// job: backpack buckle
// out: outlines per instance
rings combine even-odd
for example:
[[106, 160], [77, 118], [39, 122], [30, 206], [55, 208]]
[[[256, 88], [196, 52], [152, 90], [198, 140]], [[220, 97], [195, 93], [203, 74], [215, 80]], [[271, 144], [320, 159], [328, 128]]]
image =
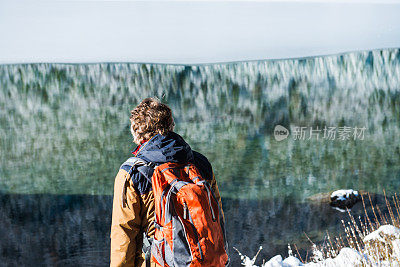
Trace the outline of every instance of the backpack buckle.
[[156, 165], [156, 164], [152, 162], [148, 162], [148, 163], [144, 165], [147, 166], [153, 169], [155, 169]]

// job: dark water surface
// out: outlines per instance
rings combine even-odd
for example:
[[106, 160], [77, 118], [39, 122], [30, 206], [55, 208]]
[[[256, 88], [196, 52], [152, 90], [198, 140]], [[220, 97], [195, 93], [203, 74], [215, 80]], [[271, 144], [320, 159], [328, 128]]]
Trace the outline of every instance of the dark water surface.
[[[400, 184], [400, 49], [385, 50], [306, 59], [211, 65], [194, 67], [136, 64], [93, 64], [75, 65], [53, 64], [7, 65], [0, 67], [0, 262], [15, 265], [106, 265], [108, 261], [110, 219], [114, 178], [121, 163], [129, 157], [133, 145], [129, 130], [129, 112], [143, 97], [156, 96], [171, 106], [177, 126], [176, 131], [184, 137], [192, 148], [206, 155], [212, 163], [223, 199], [232, 257], [236, 267], [239, 260], [233, 246], [250, 257], [255, 254], [261, 244], [264, 248], [258, 259], [266, 259], [277, 254], [287, 255], [287, 243], [296, 243], [303, 253], [310, 245], [305, 237], [304, 232], [315, 242], [323, 241], [327, 230], [335, 234], [343, 232], [340, 219], [347, 219], [348, 215], [333, 209], [326, 203], [312, 196], [338, 189], [349, 188], [380, 194], [385, 190], [389, 196], [398, 191]], [[339, 138], [338, 127], [366, 128], [363, 139], [351, 135], [345, 141]], [[336, 127], [337, 138], [333, 140], [323, 138], [323, 131], [309, 138], [310, 127], [321, 130], [325, 127]], [[288, 138], [279, 142], [274, 139], [273, 128], [279, 124], [291, 130]], [[306, 127], [304, 140], [295, 140], [296, 127]], [[355, 215], [362, 212], [359, 208], [353, 207]]]
[[[112, 196], [90, 195], [59, 195], [39, 194], [35, 195], [3, 194], [0, 197], [0, 234], [2, 238], [0, 245], [0, 252], [1, 266], [106, 266], [109, 262], [110, 231], [112, 200]], [[227, 219], [227, 230], [230, 247], [230, 254], [233, 266], [240, 266], [240, 260], [233, 246], [252, 255], [256, 253], [259, 246], [263, 243], [263, 249], [259, 257], [258, 264], [265, 259], [287, 251], [287, 243], [296, 244], [304, 259], [310, 249], [310, 244], [303, 232], [316, 242], [326, 238], [326, 229], [331, 234], [342, 232], [339, 225], [341, 220], [349, 220], [348, 213], [339, 213], [326, 203], [297, 203], [292, 199], [288, 199], [272, 201], [254, 200], [247, 201], [225, 198], [224, 203], [225, 215]], [[353, 217], [363, 213], [362, 204], [356, 204], [352, 211]], [[383, 211], [385, 211], [383, 198], [374, 197], [373, 202], [380, 205]]]

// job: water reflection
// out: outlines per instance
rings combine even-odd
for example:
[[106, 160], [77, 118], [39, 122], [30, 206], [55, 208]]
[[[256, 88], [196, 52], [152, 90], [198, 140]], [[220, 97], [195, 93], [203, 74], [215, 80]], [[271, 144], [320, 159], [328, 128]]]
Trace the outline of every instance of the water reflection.
[[[177, 131], [184, 136], [193, 147], [209, 157], [220, 180], [226, 190], [222, 189], [225, 196], [246, 198], [254, 194], [239, 193], [231, 194], [232, 190], [237, 190], [236, 184], [246, 180], [250, 186], [265, 184], [268, 191], [276, 196], [278, 188], [267, 184], [288, 184], [284, 192], [299, 191], [294, 185], [301, 182], [303, 194], [316, 193], [354, 184], [360, 189], [377, 190], [398, 185], [400, 149], [399, 141], [400, 117], [400, 51], [396, 49], [308, 59], [229, 64], [193, 67], [126, 64], [65, 65], [45, 64], [0, 66], [0, 163], [0, 188], [6, 192], [20, 193], [111, 194], [114, 175], [119, 165], [129, 155], [131, 141], [128, 116], [130, 108], [146, 96], [158, 96], [172, 106], [178, 127]], [[365, 142], [294, 142], [290, 140], [276, 143], [270, 135], [274, 126], [278, 123], [288, 128], [292, 126], [355, 126], [368, 128]], [[316, 183], [304, 182], [309, 175], [316, 178]]]
[[[286, 243], [301, 235], [303, 230], [314, 234], [318, 240], [328, 228], [337, 229], [341, 227], [338, 218], [344, 215], [327, 207], [305, 201], [309, 196], [342, 188], [350, 188], [380, 193], [384, 189], [390, 194], [398, 190], [400, 181], [400, 49], [376, 51], [306, 59], [227, 64], [194, 67], [136, 64], [98, 64], [74, 65], [54, 64], [0, 65], [0, 183], [2, 220], [4, 235], [0, 243], [6, 259], [12, 261], [60, 262], [64, 265], [84, 257], [95, 265], [106, 263], [110, 208], [113, 180], [120, 164], [129, 156], [132, 145], [129, 130], [129, 110], [144, 97], [156, 95], [172, 107], [177, 124], [177, 132], [184, 136], [194, 149], [204, 153], [212, 163], [227, 210], [231, 244], [249, 254], [262, 243], [266, 248], [261, 256], [265, 258], [286, 251]], [[292, 137], [278, 143], [271, 134], [276, 123], [290, 129], [296, 126], [318, 127], [331, 126], [366, 127], [365, 140], [306, 140], [296, 141]], [[26, 254], [24, 244], [29, 244], [33, 252]], [[246, 246], [241, 242], [251, 242], [252, 246]]]
[[108, 196], [56, 195], [0, 195], [0, 233], [2, 237], [0, 244], [1, 253], [0, 258], [6, 266], [86, 266], [106, 266], [109, 258], [109, 246], [110, 210], [112, 206], [112, 198]]
[[[0, 194], [0, 234], [2, 238], [0, 244], [0, 261], [7, 266], [22, 266], [26, 265], [35, 266], [106, 266], [109, 262], [109, 233], [111, 218], [112, 196], [72, 195], [58, 195], [40, 194], [34, 195]], [[240, 259], [233, 246], [249, 255], [254, 255], [261, 244], [263, 248], [259, 258], [259, 264], [262, 259], [267, 259], [277, 254], [287, 255], [287, 243], [296, 243], [303, 258], [309, 253], [311, 245], [306, 238], [305, 233], [316, 243], [323, 241], [326, 237], [326, 230], [332, 235], [343, 232], [341, 220], [349, 220], [348, 214], [339, 212], [332, 208], [326, 203], [315, 201], [297, 202], [292, 198], [287, 198], [264, 200], [242, 200], [225, 198], [223, 203], [227, 222], [227, 231], [233, 267], [240, 265]], [[381, 207], [382, 212], [385, 212], [385, 202], [382, 196], [373, 196], [373, 202]], [[352, 215], [356, 217], [364, 213], [361, 203], [354, 205]], [[367, 209], [373, 218], [368, 202]]]

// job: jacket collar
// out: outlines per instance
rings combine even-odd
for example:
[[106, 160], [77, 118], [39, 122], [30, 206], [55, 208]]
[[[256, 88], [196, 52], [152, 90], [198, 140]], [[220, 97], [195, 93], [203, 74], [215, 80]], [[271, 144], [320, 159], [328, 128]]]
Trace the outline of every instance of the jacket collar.
[[186, 163], [193, 160], [193, 153], [190, 147], [184, 140], [182, 137], [174, 132], [170, 132], [164, 136], [159, 134], [154, 136], [149, 140], [143, 144], [141, 144], [139, 148], [137, 148], [136, 156], [148, 162], [152, 162], [156, 164], [162, 164], [168, 162], [182, 163]]

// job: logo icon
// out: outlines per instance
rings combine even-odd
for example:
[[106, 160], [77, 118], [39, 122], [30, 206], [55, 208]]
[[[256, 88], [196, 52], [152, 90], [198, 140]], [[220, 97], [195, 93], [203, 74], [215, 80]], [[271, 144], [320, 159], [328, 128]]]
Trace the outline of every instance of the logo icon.
[[289, 130], [284, 127], [280, 125], [276, 125], [274, 129], [274, 136], [276, 141], [281, 141], [285, 139], [289, 136]]

